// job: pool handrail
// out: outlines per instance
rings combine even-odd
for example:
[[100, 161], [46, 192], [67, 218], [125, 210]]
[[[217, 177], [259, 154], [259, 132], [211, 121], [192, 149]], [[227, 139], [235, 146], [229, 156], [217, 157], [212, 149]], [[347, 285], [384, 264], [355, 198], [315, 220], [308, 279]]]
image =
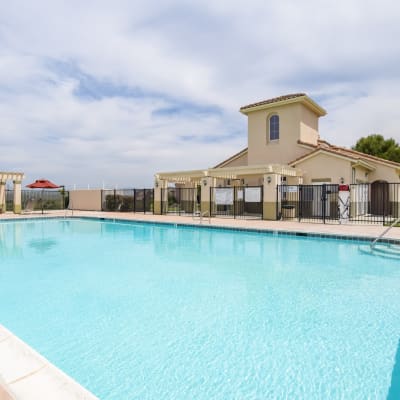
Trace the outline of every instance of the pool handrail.
[[374, 247], [379, 240], [391, 229], [398, 223], [400, 222], [400, 217], [398, 217], [394, 222], [379, 235], [370, 245], [372, 251]]

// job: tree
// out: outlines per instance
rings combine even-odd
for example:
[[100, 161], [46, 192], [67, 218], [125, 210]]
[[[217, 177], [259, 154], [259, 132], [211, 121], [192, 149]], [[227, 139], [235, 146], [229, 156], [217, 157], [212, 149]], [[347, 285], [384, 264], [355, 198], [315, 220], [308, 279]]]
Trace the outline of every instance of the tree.
[[398, 162], [400, 163], [400, 146], [393, 138], [385, 139], [382, 135], [378, 134], [373, 134], [366, 137], [363, 137], [358, 140], [355, 146], [352, 147], [352, 149], [363, 153], [375, 156], [380, 157], [387, 160]]

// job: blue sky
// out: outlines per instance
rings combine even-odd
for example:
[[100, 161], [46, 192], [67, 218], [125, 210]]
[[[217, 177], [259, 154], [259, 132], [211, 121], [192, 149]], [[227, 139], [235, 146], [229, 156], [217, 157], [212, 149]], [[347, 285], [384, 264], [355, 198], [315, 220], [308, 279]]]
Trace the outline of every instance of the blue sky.
[[306, 92], [328, 110], [328, 115], [320, 120], [320, 133], [323, 138], [336, 144], [350, 146], [361, 136], [377, 132], [400, 141], [400, 69], [400, 49], [396, 38], [400, 37], [400, 6], [394, 1], [347, 1], [323, 2], [311, 0], [305, 2], [252, 0], [246, 2], [224, 1], [77, 1], [37, 0], [33, 2], [15, 0], [11, 2], [2, 1], [0, 17], [0, 100], [1, 170], [22, 170], [27, 174], [26, 182], [43, 176], [66, 186], [115, 187], [152, 186], [155, 171], [207, 168], [245, 147], [247, 140], [247, 120], [237, 110], [244, 104], [293, 92]]

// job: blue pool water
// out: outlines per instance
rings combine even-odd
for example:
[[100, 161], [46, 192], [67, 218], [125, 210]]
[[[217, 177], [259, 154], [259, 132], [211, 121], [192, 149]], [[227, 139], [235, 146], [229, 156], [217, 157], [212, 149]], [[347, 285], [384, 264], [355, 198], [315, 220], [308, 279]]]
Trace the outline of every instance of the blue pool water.
[[216, 230], [142, 224], [124, 224], [91, 220], [40, 220], [0, 223], [0, 322], [102, 399], [214, 400], [231, 399], [400, 399], [400, 266], [398, 262], [360, 253], [356, 242]]

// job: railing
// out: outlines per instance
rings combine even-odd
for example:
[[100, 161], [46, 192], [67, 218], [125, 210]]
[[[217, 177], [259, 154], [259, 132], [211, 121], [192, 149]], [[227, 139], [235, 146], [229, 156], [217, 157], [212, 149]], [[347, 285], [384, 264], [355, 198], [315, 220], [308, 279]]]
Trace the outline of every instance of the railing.
[[386, 233], [390, 231], [393, 227], [399, 223], [400, 223], [400, 217], [399, 217], [387, 228], [372, 242], [370, 246], [372, 250], [374, 248], [376, 244], [382, 237], [386, 235]]
[[102, 211], [134, 212], [147, 213], [153, 213], [154, 201], [154, 189], [106, 189], [101, 191], [101, 197]]
[[[339, 207], [339, 185], [333, 184], [323, 184], [321, 185], [278, 185], [276, 197], [277, 207], [277, 219], [302, 221], [307, 222], [332, 223], [339, 223], [340, 218]], [[372, 183], [367, 183], [353, 184], [349, 185], [350, 190], [348, 220], [349, 223], [364, 224], [381, 224], [385, 225], [390, 224], [400, 216], [400, 183], [390, 183], [379, 181]]]
[[263, 219], [263, 186], [228, 186], [226, 187], [214, 187], [210, 188], [210, 212], [211, 216], [250, 219]]
[[162, 214], [187, 215], [195, 215], [200, 209], [200, 189], [196, 187], [197, 188], [172, 187], [161, 189], [162, 207]]
[[339, 185], [333, 184], [324, 184], [320, 185], [277, 185], [277, 219], [290, 220], [295, 220], [308, 222], [337, 223], [339, 219], [338, 204], [338, 199]]
[[359, 184], [350, 184], [350, 222], [354, 223], [371, 224], [390, 224], [400, 216], [400, 183], [390, 183], [378, 181], [373, 183]]
[[[29, 211], [39, 211], [43, 209], [46, 210], [61, 210], [65, 209], [68, 204], [69, 199], [69, 195], [68, 191], [57, 189], [32, 189], [28, 190], [21, 190], [21, 205], [23, 211], [29, 208]], [[13, 202], [14, 190], [6, 190], [6, 210], [13, 210]]]
[[202, 224], [203, 218], [207, 216], [208, 218], [208, 223], [211, 224], [211, 216], [208, 210], [203, 212], [199, 212], [197, 215], [196, 212], [193, 216], [193, 220], [196, 220], [194, 219], [199, 218], [199, 223]]

